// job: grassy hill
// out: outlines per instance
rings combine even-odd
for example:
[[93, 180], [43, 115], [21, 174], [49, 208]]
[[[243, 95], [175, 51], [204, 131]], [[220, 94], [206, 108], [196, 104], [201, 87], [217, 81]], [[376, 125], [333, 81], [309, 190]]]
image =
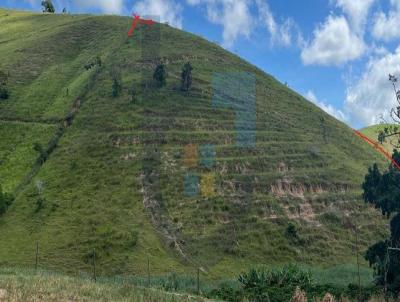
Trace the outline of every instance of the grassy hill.
[[[131, 39], [126, 36], [132, 20], [126, 17], [106, 16], [38, 14], [0, 9], [0, 69], [9, 74], [10, 99], [0, 101], [0, 182], [4, 190], [15, 195], [16, 199], [0, 221], [0, 265], [34, 266], [36, 243], [39, 243], [39, 266], [71, 272], [91, 270], [94, 256], [99, 274], [147, 274], [148, 259], [152, 275], [173, 272], [195, 273], [199, 266], [208, 279], [234, 275], [249, 266], [263, 264], [272, 266], [288, 262], [297, 262], [317, 269], [339, 265], [354, 267], [356, 260], [353, 225], [360, 227], [360, 252], [386, 233], [385, 222], [379, 213], [362, 202], [360, 186], [367, 169], [374, 162], [387, 165], [381, 155], [353, 134], [352, 130], [265, 73], [218, 46], [194, 35], [161, 24], [137, 29]], [[189, 60], [193, 67], [193, 88], [187, 93], [180, 91], [181, 68]], [[152, 79], [152, 74], [158, 62], [163, 62], [168, 70], [167, 86], [157, 88]], [[123, 85], [119, 97], [112, 97], [113, 77]], [[256, 127], [254, 144], [237, 144], [241, 135], [250, 140]], [[102, 66], [84, 67], [96, 61], [99, 56]], [[222, 94], [238, 106], [233, 107], [223, 101]], [[33, 145], [42, 147], [42, 157], [34, 150]], [[255, 107], [254, 115], [248, 118], [250, 105]], [[136, 95], [133, 102], [130, 93], [133, 85]]]

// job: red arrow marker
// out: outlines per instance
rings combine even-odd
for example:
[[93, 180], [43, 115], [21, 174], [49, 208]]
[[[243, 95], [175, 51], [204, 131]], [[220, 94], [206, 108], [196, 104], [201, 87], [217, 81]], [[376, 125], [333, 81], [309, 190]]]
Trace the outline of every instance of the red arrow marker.
[[134, 19], [132, 23], [132, 25], [129, 31], [128, 32], [128, 37], [131, 37], [132, 36], [134, 31], [137, 26], [139, 19], [140, 21], [140, 16], [136, 15], [134, 15]]
[[140, 16], [135, 14], [133, 15], [134, 19], [132, 23], [132, 25], [129, 31], [128, 32], [128, 37], [131, 37], [133, 35], [134, 31], [136, 28], [138, 24], [143, 24], [151, 26], [155, 24], [156, 23], [152, 20], [148, 20], [140, 19]]

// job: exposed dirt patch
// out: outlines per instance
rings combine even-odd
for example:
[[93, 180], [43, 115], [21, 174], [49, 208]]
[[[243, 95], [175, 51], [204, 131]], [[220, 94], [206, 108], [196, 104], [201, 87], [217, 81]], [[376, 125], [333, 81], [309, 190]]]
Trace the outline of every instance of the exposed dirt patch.
[[7, 291], [4, 289], [0, 289], [0, 301], [5, 301], [7, 297]]
[[157, 197], [152, 194], [152, 187], [146, 179], [146, 175], [142, 174], [140, 178], [141, 178], [142, 185], [143, 201], [144, 206], [149, 213], [151, 218], [151, 222], [161, 236], [165, 241], [168, 246], [176, 250], [181, 257], [189, 262], [187, 255], [183, 252], [183, 246], [184, 242], [180, 239], [179, 240], [178, 232], [169, 218], [165, 213], [162, 201], [157, 199]]
[[134, 159], [136, 158], [136, 154], [134, 153], [129, 153], [124, 155], [123, 156], [122, 154], [120, 158], [126, 160], [124, 161], [129, 161]]
[[305, 194], [320, 194], [328, 192], [339, 192], [344, 193], [350, 189], [346, 186], [333, 184], [329, 186], [320, 184], [308, 185], [292, 183], [282, 180], [278, 180], [276, 183], [270, 186], [270, 192], [277, 197], [280, 198], [287, 196], [295, 197], [298, 198], [305, 199]]
[[168, 174], [176, 173], [178, 170], [182, 169], [182, 167], [174, 157], [172, 153], [172, 152], [165, 151], [161, 153], [161, 164], [162, 162], [161, 168], [162, 172]]
[[305, 200], [305, 194], [316, 194], [316, 195], [328, 192], [339, 192], [344, 193], [350, 189], [350, 188], [344, 185], [340, 185], [334, 184], [330, 185], [322, 184], [318, 184], [308, 185], [296, 183], [293, 182], [293, 179], [289, 172], [293, 171], [282, 162], [278, 164], [277, 170], [282, 175], [280, 179], [270, 186], [270, 192], [277, 197], [280, 198], [289, 196]]
[[293, 184], [289, 182], [282, 180], [278, 180], [275, 185], [271, 185], [270, 189], [271, 193], [278, 197], [290, 196], [299, 198], [304, 199], [304, 194], [307, 193], [322, 194], [320, 193], [328, 192], [321, 185], [307, 186], [306, 186], [302, 184]]
[[298, 204], [295, 211], [289, 209], [289, 206], [284, 206], [283, 209], [285, 210], [286, 214], [289, 219], [302, 219], [309, 223], [315, 224], [317, 226], [321, 226], [321, 225], [316, 219], [317, 214], [314, 211], [312, 205], [308, 202], [304, 202], [299, 204]]

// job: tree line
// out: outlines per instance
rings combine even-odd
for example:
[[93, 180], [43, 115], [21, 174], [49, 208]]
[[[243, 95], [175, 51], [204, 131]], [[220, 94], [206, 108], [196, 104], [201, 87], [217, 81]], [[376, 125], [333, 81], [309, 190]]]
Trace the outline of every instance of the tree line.
[[[192, 72], [193, 68], [189, 61], [182, 67], [181, 76], [181, 91], [189, 92], [192, 86]], [[167, 69], [165, 64], [161, 63], [156, 66], [152, 77], [154, 81], [159, 88], [166, 86], [168, 75]], [[112, 80], [112, 97], [118, 97], [122, 91], [122, 83], [121, 76], [116, 71], [110, 72]], [[136, 96], [137, 90], [134, 83], [130, 89], [130, 94], [133, 102]]]

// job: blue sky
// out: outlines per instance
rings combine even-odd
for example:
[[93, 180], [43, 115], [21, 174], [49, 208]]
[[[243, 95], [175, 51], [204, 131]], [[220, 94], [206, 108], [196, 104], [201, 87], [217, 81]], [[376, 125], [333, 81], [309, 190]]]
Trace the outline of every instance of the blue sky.
[[[162, 22], [168, 22], [173, 26], [195, 33], [219, 44], [257, 66], [306, 97], [326, 111], [353, 127], [358, 128], [380, 122], [382, 117], [389, 121], [389, 110], [397, 104], [393, 91], [388, 79], [389, 73], [400, 76], [400, 0], [209, 0], [52, 0], [59, 13], [65, 6], [70, 13], [85, 13], [129, 15], [134, 12], [144, 15], [158, 15]], [[0, 7], [14, 8], [41, 11], [40, 0], [0, 0]]]

